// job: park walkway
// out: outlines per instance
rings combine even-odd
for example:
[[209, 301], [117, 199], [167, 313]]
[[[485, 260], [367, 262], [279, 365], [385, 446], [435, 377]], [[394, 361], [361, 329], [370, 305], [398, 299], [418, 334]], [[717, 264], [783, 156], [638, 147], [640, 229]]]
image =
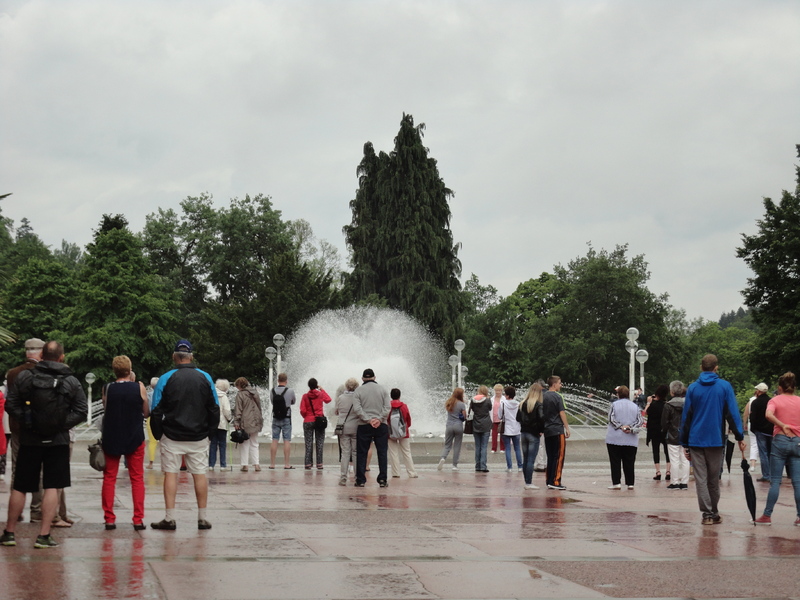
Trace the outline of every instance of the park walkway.
[[[521, 473], [507, 473], [500, 455], [491, 455], [490, 474], [477, 474], [470, 470], [471, 452], [465, 447], [463, 471], [435, 470], [435, 456], [419, 456], [419, 479], [391, 479], [390, 488], [381, 490], [373, 480], [365, 488], [339, 487], [337, 467], [329, 460], [324, 471], [277, 470], [243, 473], [238, 471], [212, 472], [209, 507], [210, 531], [198, 531], [190, 475], [180, 474], [176, 532], [134, 531], [129, 524], [131, 512], [129, 487], [122, 471], [118, 484], [118, 530], [105, 532], [100, 505], [101, 475], [85, 465], [86, 446], [75, 446], [72, 487], [68, 492], [70, 511], [82, 518], [70, 529], [54, 529], [59, 549], [33, 550], [36, 526], [26, 523], [19, 526], [17, 548], [0, 548], [0, 591], [3, 599], [74, 599], [139, 598], [168, 600], [293, 598], [426, 599], [451, 598], [778, 598], [799, 597], [800, 528], [792, 526], [795, 517], [791, 487], [785, 484], [770, 528], [749, 525], [738, 466], [723, 477], [722, 525], [702, 527], [692, 483], [688, 492], [666, 490], [666, 482], [653, 482], [648, 449], [640, 448], [636, 490], [611, 491], [601, 441], [569, 441], [564, 479], [568, 491], [523, 491]], [[163, 518], [162, 473], [146, 470], [146, 523]], [[0, 483], [0, 511], [6, 512], [8, 481]], [[760, 507], [766, 496], [766, 485], [757, 483]], [[535, 482], [543, 486], [543, 476], [537, 472]]]

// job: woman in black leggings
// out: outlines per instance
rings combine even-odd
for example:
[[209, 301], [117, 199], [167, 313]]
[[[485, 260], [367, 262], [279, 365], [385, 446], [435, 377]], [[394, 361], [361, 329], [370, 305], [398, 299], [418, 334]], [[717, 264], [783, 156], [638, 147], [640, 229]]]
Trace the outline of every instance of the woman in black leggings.
[[646, 407], [647, 421], [647, 431], [646, 444], [652, 444], [653, 457], [656, 473], [653, 480], [661, 480], [662, 476], [660, 469], [660, 451], [663, 449], [666, 462], [666, 471], [665, 480], [669, 481], [671, 478], [669, 457], [666, 439], [661, 429], [662, 414], [669, 389], [667, 385], [661, 385], [657, 387], [654, 395], [650, 396]]

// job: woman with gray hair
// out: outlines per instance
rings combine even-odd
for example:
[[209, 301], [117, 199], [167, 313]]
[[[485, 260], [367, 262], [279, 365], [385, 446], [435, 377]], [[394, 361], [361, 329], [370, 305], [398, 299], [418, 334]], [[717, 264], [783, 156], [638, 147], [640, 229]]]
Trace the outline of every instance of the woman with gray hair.
[[352, 410], [354, 392], [359, 385], [357, 380], [351, 377], [345, 382], [344, 389], [336, 398], [335, 407], [335, 413], [338, 418], [336, 429], [340, 446], [340, 476], [339, 485], [345, 487], [349, 466], [355, 456], [356, 446], [357, 430], [360, 418]]
[[672, 397], [664, 406], [661, 418], [661, 430], [667, 444], [667, 450], [673, 473], [673, 482], [666, 488], [684, 490], [688, 489], [689, 473], [689, 462], [680, 444], [679, 432], [686, 391], [686, 387], [680, 380], [674, 380], [669, 386], [669, 392]]

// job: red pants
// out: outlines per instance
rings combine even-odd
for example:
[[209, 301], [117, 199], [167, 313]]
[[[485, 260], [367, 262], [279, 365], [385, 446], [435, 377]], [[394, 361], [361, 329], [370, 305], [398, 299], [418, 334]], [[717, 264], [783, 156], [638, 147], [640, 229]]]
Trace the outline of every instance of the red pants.
[[[498, 433], [500, 422], [493, 422], [492, 426], [491, 447], [492, 452], [497, 452]], [[499, 448], [501, 452], [505, 450], [505, 445], [501, 435], [500, 438], [500, 444]]]
[[[133, 505], [133, 523], [138, 524], [143, 522], [145, 490], [144, 485], [144, 456], [145, 444], [143, 443], [133, 452], [126, 455], [131, 486]], [[104, 472], [102, 490], [102, 506], [106, 523], [116, 523], [116, 517], [113, 510], [114, 504], [116, 481], [121, 457], [105, 454], [106, 465]]]

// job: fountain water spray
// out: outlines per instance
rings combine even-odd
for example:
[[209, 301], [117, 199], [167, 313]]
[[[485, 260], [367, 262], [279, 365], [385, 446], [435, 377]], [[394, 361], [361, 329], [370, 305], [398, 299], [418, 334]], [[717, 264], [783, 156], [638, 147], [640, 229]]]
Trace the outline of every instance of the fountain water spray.
[[[412, 418], [412, 429], [419, 433], [443, 430], [445, 417], [443, 405], [449, 394], [448, 386], [449, 372], [447, 357], [440, 342], [413, 318], [398, 310], [374, 307], [350, 307], [345, 309], [321, 311], [304, 323], [286, 340], [285, 353], [291, 385], [299, 395], [307, 391], [306, 382], [313, 376], [333, 398], [337, 389], [348, 377], [354, 377], [360, 382], [364, 368], [373, 368], [378, 382], [388, 390], [397, 386], [402, 392], [402, 400], [408, 404]], [[333, 403], [326, 407], [326, 414], [332, 415]]]

